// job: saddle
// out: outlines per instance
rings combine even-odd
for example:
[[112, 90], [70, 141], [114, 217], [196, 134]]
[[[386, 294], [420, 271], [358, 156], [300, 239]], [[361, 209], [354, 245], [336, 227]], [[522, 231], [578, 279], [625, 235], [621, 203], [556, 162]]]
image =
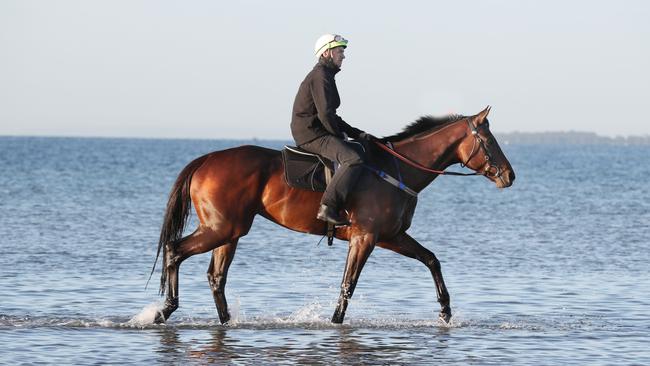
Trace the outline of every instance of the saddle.
[[[328, 183], [331, 181], [334, 171], [334, 163], [328, 159], [294, 146], [285, 146], [282, 152], [282, 157], [284, 166], [285, 180], [290, 187], [320, 192], [324, 192]], [[332, 245], [335, 234], [335, 226], [328, 222], [326, 231], [328, 246]]]
[[327, 174], [330, 178], [333, 174], [334, 166], [333, 162], [325, 158], [297, 147], [291, 146], [285, 146], [282, 152], [282, 156], [284, 165], [285, 179], [288, 185], [294, 188], [303, 189], [319, 192], [324, 192], [328, 183]]
[[[285, 145], [282, 151], [282, 156], [285, 174], [285, 180], [290, 187], [309, 190], [319, 192], [324, 192], [333, 175], [335, 167], [335, 163], [322, 156], [302, 149], [298, 147]], [[350, 147], [362, 154], [366, 154], [367, 148], [363, 143], [356, 141], [347, 141]]]

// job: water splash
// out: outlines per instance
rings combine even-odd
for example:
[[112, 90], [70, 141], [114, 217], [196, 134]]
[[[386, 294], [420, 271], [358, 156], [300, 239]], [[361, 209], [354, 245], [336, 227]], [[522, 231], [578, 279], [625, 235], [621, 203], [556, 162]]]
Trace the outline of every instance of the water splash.
[[245, 315], [241, 309], [241, 305], [240, 298], [239, 296], [236, 296], [234, 302], [229, 305], [229, 309], [228, 309], [230, 316], [230, 318], [229, 325], [234, 326], [238, 325], [241, 322], [245, 321]]
[[322, 323], [328, 320], [321, 315], [323, 311], [323, 306], [318, 302], [312, 302], [314, 303], [307, 304], [295, 311], [291, 314], [285, 319], [279, 319], [280, 322], [291, 323], [305, 324], [306, 323], [311, 324], [318, 323]]
[[240, 303], [238, 298], [231, 309], [231, 321], [224, 326], [215, 317], [177, 316], [165, 324], [154, 324], [155, 317], [161, 310], [162, 304], [156, 302], [147, 305], [139, 312], [130, 318], [121, 316], [79, 317], [58, 317], [25, 315], [17, 316], [0, 314], [0, 329], [31, 328], [106, 328], [121, 329], [130, 328], [149, 329], [156, 328], [191, 329], [213, 329], [217, 327], [224, 327], [235, 329], [337, 329], [341, 328], [372, 329], [427, 329], [434, 328], [451, 330], [463, 328], [486, 329], [499, 331], [520, 330], [532, 331], [567, 330], [589, 330], [609, 329], [615, 326], [601, 320], [595, 323], [593, 318], [587, 316], [579, 317], [498, 316], [470, 317], [457, 310], [449, 323], [445, 323], [439, 319], [414, 318], [406, 314], [397, 314], [351, 318], [342, 324], [332, 324], [328, 316], [328, 306], [316, 301], [304, 305], [289, 315], [265, 314], [247, 317], [239, 311]]
[[162, 304], [158, 302], [154, 302], [147, 305], [137, 314], [133, 316], [130, 320], [126, 322], [125, 326], [131, 326], [143, 328], [150, 325], [153, 325], [156, 317], [159, 314], [161, 314], [162, 308]]

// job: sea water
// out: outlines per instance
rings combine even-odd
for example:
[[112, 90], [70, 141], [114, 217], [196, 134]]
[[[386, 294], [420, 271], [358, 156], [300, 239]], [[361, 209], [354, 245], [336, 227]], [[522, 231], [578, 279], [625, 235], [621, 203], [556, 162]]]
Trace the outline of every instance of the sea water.
[[421, 193], [410, 234], [439, 257], [455, 313], [450, 324], [439, 323], [435, 287], [428, 269], [418, 262], [377, 247], [366, 264], [342, 325], [331, 324], [347, 252], [346, 242], [337, 241], [330, 248], [318, 237], [289, 231], [258, 217], [249, 235], [242, 238], [230, 270], [226, 292], [233, 320], [227, 326], [220, 325], [206, 277], [210, 254], [194, 256], [181, 265], [180, 307], [164, 326], [151, 323], [163, 300], [157, 295], [159, 267], [146, 290], [145, 286], [153, 261], [169, 188], [184, 165], [201, 154], [243, 144], [257, 144], [280, 149], [282, 141], [176, 140], [0, 137], [0, 364], [211, 364], [494, 364], [569, 365], [650, 364], [650, 188], [650, 147], [582, 145], [502, 145], [518, 177], [511, 188], [500, 190], [483, 177], [441, 177]]

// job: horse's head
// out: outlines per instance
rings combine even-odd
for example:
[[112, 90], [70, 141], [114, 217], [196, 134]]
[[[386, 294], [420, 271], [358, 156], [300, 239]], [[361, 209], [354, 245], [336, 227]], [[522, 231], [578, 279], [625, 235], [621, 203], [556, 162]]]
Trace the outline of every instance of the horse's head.
[[478, 114], [467, 118], [467, 126], [468, 132], [459, 145], [458, 156], [462, 164], [473, 170], [482, 174], [495, 183], [498, 188], [505, 188], [512, 185], [515, 178], [515, 174], [509, 162], [503, 153], [497, 141], [490, 131], [487, 116], [490, 110], [489, 106]]

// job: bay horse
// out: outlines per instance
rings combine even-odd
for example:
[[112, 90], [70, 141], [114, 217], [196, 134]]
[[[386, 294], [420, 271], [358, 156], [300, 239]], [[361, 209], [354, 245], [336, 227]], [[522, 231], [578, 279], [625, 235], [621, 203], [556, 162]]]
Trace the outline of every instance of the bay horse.
[[[226, 324], [230, 318], [224, 291], [229, 267], [234, 257], [239, 239], [247, 234], [255, 216], [259, 215], [283, 227], [300, 232], [324, 235], [327, 227], [325, 222], [315, 219], [322, 193], [289, 187], [284, 177], [284, 168], [280, 151], [248, 145], [210, 153], [195, 159], [182, 170], [172, 187], [162, 227], [155, 264], [162, 248], [161, 296], [167, 294], [164, 306], [155, 318], [158, 323], [165, 322], [179, 306], [179, 264], [193, 255], [213, 251], [207, 275], [220, 321]], [[510, 187], [515, 179], [514, 171], [489, 129], [488, 115], [490, 107], [473, 116], [422, 117], [399, 133], [381, 139], [385, 143], [390, 142], [399, 160], [371, 144], [368, 153], [372, 165], [394, 177], [399, 176], [404, 186], [409, 187], [412, 193], [421, 191], [449, 166], [460, 163], [495, 183], [498, 188]], [[369, 170], [360, 177], [345, 206], [351, 225], [336, 229], [336, 238], [350, 242], [338, 302], [331, 322], [343, 323], [346, 309], [366, 261], [376, 245], [421, 262], [428, 267], [432, 275], [441, 309], [439, 315], [444, 322], [450, 322], [451, 316], [450, 297], [444, 282], [439, 261], [434, 254], [407, 234], [418, 198], [387, 183]], [[199, 222], [197, 229], [188, 236], [182, 236], [193, 203]]]

